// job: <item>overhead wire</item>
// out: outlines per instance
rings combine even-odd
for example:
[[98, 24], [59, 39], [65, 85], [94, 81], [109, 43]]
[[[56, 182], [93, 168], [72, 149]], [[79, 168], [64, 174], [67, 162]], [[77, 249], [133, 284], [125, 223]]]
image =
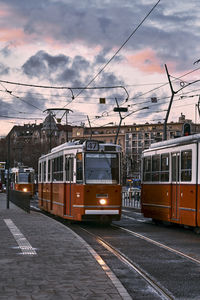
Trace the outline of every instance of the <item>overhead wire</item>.
[[127, 43], [136, 32], [141, 26], [153, 11], [154, 10], [161, 0], [158, 0], [157, 2], [151, 9], [138, 25], [132, 32], [129, 36], [125, 41], [118, 49], [114, 54], [107, 62], [98, 72], [88, 83], [85, 87], [85, 88], [80, 91], [77, 95], [73, 97], [69, 104], [72, 102], [82, 93], [84, 89], [88, 88], [91, 83], [95, 81], [95, 80], [105, 69], [121, 50]]

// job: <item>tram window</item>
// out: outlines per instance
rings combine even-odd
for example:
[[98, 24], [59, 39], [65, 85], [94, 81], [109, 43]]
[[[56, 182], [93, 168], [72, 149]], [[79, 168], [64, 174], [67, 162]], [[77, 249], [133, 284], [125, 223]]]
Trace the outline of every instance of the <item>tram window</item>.
[[52, 180], [51, 179], [51, 160], [48, 160], [48, 181]]
[[153, 156], [152, 157], [152, 181], [159, 181], [160, 164], [160, 157], [159, 155], [155, 155]]
[[65, 164], [66, 180], [67, 181], [71, 181], [69, 182], [73, 181], [73, 158], [72, 156], [68, 156], [68, 158], [66, 155]]
[[82, 153], [77, 153], [76, 158], [76, 182], [78, 183], [82, 183], [83, 181], [83, 164], [82, 157]]
[[180, 178], [180, 173], [179, 169], [180, 163], [180, 155], [178, 151], [177, 153], [173, 153], [172, 156], [172, 181], [175, 182], [179, 182]]
[[58, 156], [60, 157], [56, 157], [53, 161], [53, 180], [56, 181], [63, 181], [63, 156]]
[[87, 153], [85, 157], [85, 173], [86, 183], [91, 184], [100, 184], [98, 183], [107, 184], [118, 184], [119, 182], [119, 157], [117, 153]]
[[144, 157], [143, 164], [143, 180], [146, 181], [151, 181], [151, 158], [150, 156], [148, 157]]
[[189, 150], [181, 152], [181, 181], [191, 181], [192, 175], [192, 150]]
[[41, 182], [41, 163], [39, 163], [39, 182]]
[[160, 178], [162, 182], [165, 181], [169, 181], [169, 154], [162, 154], [161, 157], [161, 178]]
[[41, 181], [45, 182], [46, 180], [46, 161], [44, 161], [43, 164], [43, 172], [42, 170], [43, 174], [43, 180]]

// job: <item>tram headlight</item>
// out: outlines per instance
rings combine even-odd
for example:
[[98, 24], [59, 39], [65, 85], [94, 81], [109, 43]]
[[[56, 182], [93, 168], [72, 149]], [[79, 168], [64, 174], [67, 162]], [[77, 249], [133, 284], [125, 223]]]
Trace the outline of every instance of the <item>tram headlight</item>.
[[23, 192], [27, 192], [27, 188], [23, 188]]
[[101, 205], [106, 205], [107, 201], [106, 199], [100, 199], [99, 202]]

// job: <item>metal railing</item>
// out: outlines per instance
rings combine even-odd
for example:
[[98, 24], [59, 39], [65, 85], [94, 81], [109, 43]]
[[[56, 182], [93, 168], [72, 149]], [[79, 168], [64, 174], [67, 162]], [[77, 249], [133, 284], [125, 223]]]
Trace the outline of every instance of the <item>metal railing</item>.
[[30, 193], [19, 191], [11, 190], [10, 193], [10, 201], [12, 202], [19, 207], [29, 213], [30, 213], [30, 201], [31, 197]]
[[122, 192], [122, 207], [137, 208], [141, 209], [141, 200], [140, 202], [141, 196], [141, 191], [139, 190], [134, 190], [135, 189], [128, 191], [129, 190], [123, 191]]

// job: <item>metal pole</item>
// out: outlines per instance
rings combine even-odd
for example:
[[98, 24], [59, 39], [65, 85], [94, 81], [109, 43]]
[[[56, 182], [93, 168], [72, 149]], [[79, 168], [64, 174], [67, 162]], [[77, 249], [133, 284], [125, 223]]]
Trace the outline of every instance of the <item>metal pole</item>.
[[91, 141], [92, 135], [92, 129], [89, 117], [88, 118], [88, 114], [87, 117], [90, 129], [91, 130], [90, 139]]
[[[123, 118], [122, 118], [120, 110], [117, 112], [119, 112], [120, 120], [117, 131], [115, 138], [115, 142], [113, 143], [117, 144], [117, 141], [120, 130], [121, 125]], [[119, 109], [119, 105], [117, 99], [118, 98], [115, 98], [117, 106]]]
[[50, 131], [49, 142], [50, 144], [49, 149], [50, 147], [49, 152], [51, 151], [52, 143], [52, 133], [51, 126], [52, 128], [51, 124], [51, 120], [52, 122], [51, 117], [51, 112], [49, 113], [50, 119]]
[[8, 134], [7, 147], [7, 171], [8, 169], [7, 176], [7, 209], [9, 209], [10, 205], [10, 133]]
[[123, 118], [120, 116], [120, 120], [117, 131], [115, 138], [115, 142], [113, 143], [117, 144], [118, 135], [119, 135], [121, 125], [122, 121]]
[[170, 101], [167, 112], [164, 123], [164, 140], [167, 140], [167, 123], [168, 119], [172, 104], [174, 96], [177, 92], [174, 91], [172, 85], [170, 78], [170, 76], [168, 72], [167, 66], [165, 63], [165, 67], [167, 75], [169, 82], [170, 88], [172, 93]]
[[68, 123], [67, 115], [69, 111], [67, 109], [66, 111], [66, 142], [68, 142], [68, 125], [67, 127]]

